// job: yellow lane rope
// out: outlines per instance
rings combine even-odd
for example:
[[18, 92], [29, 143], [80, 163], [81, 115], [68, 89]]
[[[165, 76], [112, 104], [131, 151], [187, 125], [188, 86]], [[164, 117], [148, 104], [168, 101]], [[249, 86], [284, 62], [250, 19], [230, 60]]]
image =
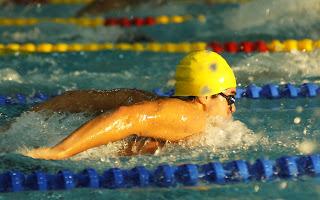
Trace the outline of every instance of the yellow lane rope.
[[[44, 53], [61, 52], [95, 51], [114, 50], [144, 52], [142, 51], [160, 52], [175, 53], [184, 52], [188, 52], [198, 50], [210, 49], [210, 43], [202, 42], [198, 42], [164, 43], [150, 42], [152, 43], [71, 43], [73, 44], [65, 43], [44, 43], [38, 44], [30, 43], [20, 44], [16, 43], [2, 44], [0, 42], [0, 52], [25, 52], [29, 53], [38, 52]], [[320, 48], [320, 40], [302, 39], [304, 40], [295, 40], [289, 39], [291, 40], [278, 41], [280, 40], [275, 40], [266, 43], [267, 47], [267, 51], [272, 52], [283, 52], [300, 51], [304, 51], [308, 52]], [[240, 47], [238, 52], [242, 52], [241, 47]], [[229, 50], [224, 50], [227, 52]]]
[[164, 15], [155, 17], [135, 18], [104, 18], [100, 17], [94, 18], [80, 17], [82, 18], [0, 18], [0, 26], [24, 26], [35, 25], [41, 23], [50, 23], [69, 24], [73, 24], [83, 26], [89, 26], [93, 27], [100, 26], [109, 26], [113, 25], [126, 26], [140, 26], [144, 25], [167, 24], [172, 24], [172, 23], [176, 24], [183, 23], [190, 20], [195, 19], [201, 22], [205, 22], [206, 18], [204, 15], [193, 16], [191, 15], [177, 15], [169, 16]]

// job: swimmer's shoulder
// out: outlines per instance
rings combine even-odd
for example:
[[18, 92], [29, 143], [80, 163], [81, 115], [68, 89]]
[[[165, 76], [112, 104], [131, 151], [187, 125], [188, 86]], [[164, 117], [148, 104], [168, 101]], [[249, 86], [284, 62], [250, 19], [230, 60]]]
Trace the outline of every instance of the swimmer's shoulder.
[[178, 98], [162, 98], [164, 99], [159, 99], [159, 102], [163, 104], [174, 105], [190, 105], [191, 102], [190, 101], [186, 101]]
[[163, 98], [165, 99], [160, 99], [156, 101], [158, 110], [161, 111], [176, 113], [180, 113], [191, 112], [191, 113], [196, 112], [196, 108], [192, 102], [179, 99], [180, 98]]
[[184, 107], [188, 107], [188, 106], [190, 103], [186, 101], [181, 100], [176, 98], [159, 98], [159, 99], [143, 101], [135, 104], [131, 106], [123, 106], [120, 108], [124, 109], [132, 107], [132, 108], [141, 109], [149, 109], [147, 108], [161, 110], [168, 108], [175, 109], [173, 108]]

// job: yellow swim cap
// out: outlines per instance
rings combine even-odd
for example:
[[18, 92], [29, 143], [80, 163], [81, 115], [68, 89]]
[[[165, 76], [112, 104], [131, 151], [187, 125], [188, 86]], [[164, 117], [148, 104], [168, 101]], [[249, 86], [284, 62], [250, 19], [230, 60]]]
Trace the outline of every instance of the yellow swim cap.
[[175, 96], [208, 96], [217, 94], [227, 89], [236, 87], [236, 80], [234, 74], [232, 70], [226, 61], [219, 54], [206, 50], [202, 50], [200, 51], [196, 51], [189, 54], [181, 60], [177, 67], [176, 72]]

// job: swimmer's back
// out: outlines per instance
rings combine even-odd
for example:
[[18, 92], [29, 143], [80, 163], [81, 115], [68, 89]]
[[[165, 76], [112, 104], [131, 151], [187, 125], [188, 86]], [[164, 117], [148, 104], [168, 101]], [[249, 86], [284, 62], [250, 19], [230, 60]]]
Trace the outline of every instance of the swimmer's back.
[[34, 106], [31, 110], [36, 111], [46, 110], [56, 112], [68, 112], [75, 113], [82, 112], [93, 113], [97, 114], [115, 109], [121, 106], [127, 106], [132, 105], [139, 102], [146, 101], [152, 101], [161, 98], [156, 95], [152, 93], [146, 91], [134, 89], [115, 89], [111, 90], [86, 90], [68, 91], [47, 101]]

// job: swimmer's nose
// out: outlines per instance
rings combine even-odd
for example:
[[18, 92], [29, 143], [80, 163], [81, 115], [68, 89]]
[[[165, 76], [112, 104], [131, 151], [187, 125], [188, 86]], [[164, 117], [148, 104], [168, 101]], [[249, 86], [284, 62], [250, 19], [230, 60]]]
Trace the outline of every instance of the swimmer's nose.
[[231, 109], [230, 109], [233, 114], [236, 110], [236, 108], [235, 104], [232, 104], [231, 107]]

